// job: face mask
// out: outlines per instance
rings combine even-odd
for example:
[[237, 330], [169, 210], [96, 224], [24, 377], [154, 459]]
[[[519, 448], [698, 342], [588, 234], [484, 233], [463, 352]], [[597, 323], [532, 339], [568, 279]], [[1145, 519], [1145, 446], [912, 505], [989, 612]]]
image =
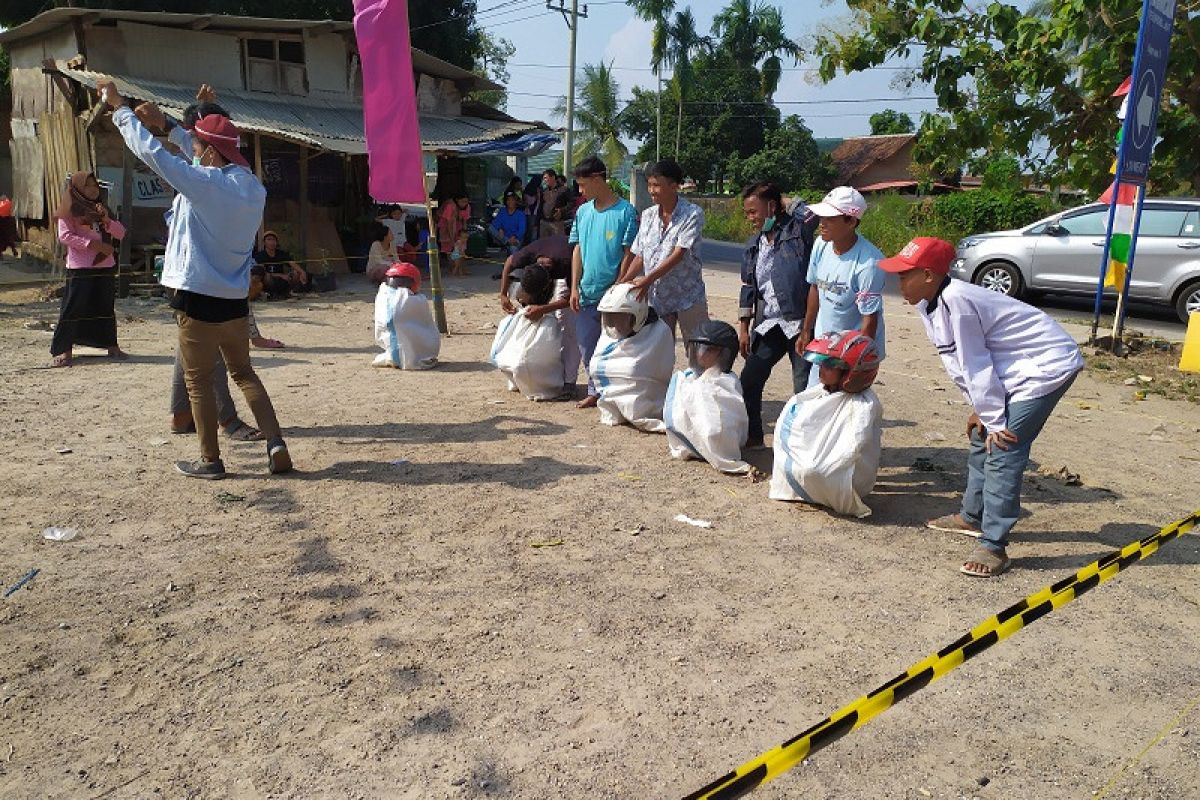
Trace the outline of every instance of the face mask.
[[774, 230], [777, 220], [776, 210], [772, 205], [769, 209], [770, 215], [763, 225], [762, 230], [763, 233], [768, 233]]

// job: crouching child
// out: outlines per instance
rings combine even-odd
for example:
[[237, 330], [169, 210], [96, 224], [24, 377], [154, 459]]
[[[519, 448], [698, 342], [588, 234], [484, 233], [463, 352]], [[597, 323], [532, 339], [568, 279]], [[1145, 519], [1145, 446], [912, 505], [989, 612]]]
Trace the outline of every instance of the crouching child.
[[749, 474], [752, 468], [740, 456], [747, 439], [749, 420], [739, 379], [733, 371], [734, 361], [739, 351], [738, 332], [730, 324], [717, 320], [700, 323], [696, 332], [686, 343], [688, 368], [673, 375], [663, 410], [669, 450], [673, 458], [683, 460], [694, 459], [706, 461], [719, 471], [731, 474]]
[[631, 284], [616, 284], [607, 290], [597, 307], [601, 317], [602, 333], [596, 346], [589, 369], [597, 389], [601, 424], [614, 426], [626, 423], [645, 432], [664, 432], [663, 411], [667, 388], [674, 368], [674, 338], [668, 325], [659, 319], [647, 301], [637, 299], [638, 290]]
[[373, 366], [415, 370], [428, 369], [436, 365], [441, 339], [434, 322], [427, 298], [420, 293], [421, 276], [418, 268], [409, 262], [394, 263], [386, 272], [384, 281], [380, 284], [375, 301], [374, 326], [376, 342], [383, 351], [374, 358]]
[[[574, 399], [574, 376], [568, 377], [564, 366], [565, 336], [559, 312], [570, 304], [564, 281], [554, 281], [546, 268], [535, 264], [525, 268], [515, 294], [516, 309], [499, 323], [490, 354], [490, 360], [507, 378], [509, 391], [519, 392], [529, 399], [537, 401]], [[572, 361], [577, 374], [578, 361]]]
[[827, 507], [835, 512], [862, 518], [872, 514], [864, 500], [876, 483], [881, 453], [882, 405], [871, 387], [878, 373], [880, 359], [873, 339], [853, 329], [816, 338], [806, 346], [804, 357], [819, 368], [818, 383], [790, 399], [778, 420], [774, 442], [774, 464], [769, 496], [776, 500], [805, 502]]

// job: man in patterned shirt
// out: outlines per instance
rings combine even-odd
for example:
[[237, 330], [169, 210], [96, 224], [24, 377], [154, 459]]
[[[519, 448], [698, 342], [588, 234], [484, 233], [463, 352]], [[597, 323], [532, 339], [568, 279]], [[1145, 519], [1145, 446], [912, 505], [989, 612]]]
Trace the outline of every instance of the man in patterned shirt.
[[700, 325], [709, 319], [699, 251], [704, 223], [704, 213], [700, 207], [679, 196], [679, 187], [683, 180], [683, 169], [673, 160], [667, 159], [653, 164], [646, 172], [649, 192], [656, 204], [642, 213], [638, 234], [631, 249], [635, 257], [619, 282], [631, 282], [639, 291], [639, 300], [647, 298], [661, 319], [670, 326], [674, 336], [678, 324], [685, 340], [697, 334]]

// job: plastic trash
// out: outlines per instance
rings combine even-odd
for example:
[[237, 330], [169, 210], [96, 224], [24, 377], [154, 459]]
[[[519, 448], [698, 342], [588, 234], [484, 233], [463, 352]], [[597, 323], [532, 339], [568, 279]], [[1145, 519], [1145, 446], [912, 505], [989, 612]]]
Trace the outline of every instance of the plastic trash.
[[76, 538], [79, 534], [79, 530], [71, 528], [49, 527], [42, 532], [43, 538], [50, 541], [63, 542], [67, 542]]
[[675, 521], [701, 528], [709, 529], [713, 528], [713, 523], [706, 520], [692, 518], [684, 514], [679, 514], [674, 517]]

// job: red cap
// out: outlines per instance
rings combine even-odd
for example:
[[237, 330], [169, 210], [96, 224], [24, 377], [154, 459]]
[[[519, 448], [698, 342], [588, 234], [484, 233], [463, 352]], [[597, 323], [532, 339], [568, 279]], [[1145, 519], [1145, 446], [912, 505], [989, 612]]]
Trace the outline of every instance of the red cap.
[[884, 259], [879, 262], [879, 267], [886, 272], [901, 273], [916, 269], [924, 269], [937, 274], [947, 275], [956, 256], [955, 247], [947, 241], [930, 237], [916, 237], [894, 257]]
[[240, 131], [228, 118], [220, 115], [212, 114], [197, 120], [192, 132], [205, 143], [215, 148], [227, 161], [248, 168], [249, 164], [241, 154], [238, 148], [240, 137]]
[[396, 277], [402, 277], [409, 278], [413, 284], [412, 290], [414, 294], [419, 294], [422, 276], [418, 268], [414, 265], [408, 262], [396, 262], [385, 272], [385, 278]]

